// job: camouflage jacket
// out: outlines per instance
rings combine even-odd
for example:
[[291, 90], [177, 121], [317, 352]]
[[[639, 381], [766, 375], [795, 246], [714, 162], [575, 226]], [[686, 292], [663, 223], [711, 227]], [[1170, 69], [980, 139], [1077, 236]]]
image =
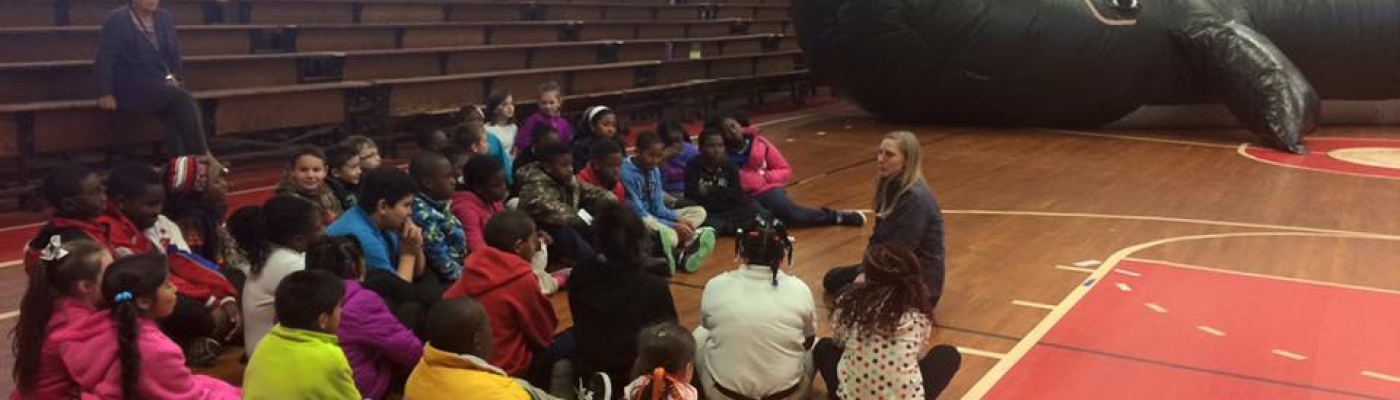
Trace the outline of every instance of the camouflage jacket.
[[617, 201], [616, 197], [610, 192], [595, 186], [580, 183], [576, 177], [571, 176], [568, 185], [560, 184], [546, 174], [537, 162], [520, 168], [516, 177], [519, 188], [520, 208], [542, 225], [559, 227], [580, 225], [584, 223], [578, 215], [579, 208], [594, 208], [604, 201], [613, 202]]

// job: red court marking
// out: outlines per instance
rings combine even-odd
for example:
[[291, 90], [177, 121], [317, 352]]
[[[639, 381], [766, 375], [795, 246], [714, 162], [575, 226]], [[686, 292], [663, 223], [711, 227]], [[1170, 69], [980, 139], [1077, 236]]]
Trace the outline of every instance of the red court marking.
[[1248, 145], [1241, 149], [1241, 153], [1256, 160], [1281, 166], [1322, 172], [1367, 177], [1389, 179], [1400, 179], [1400, 169], [1387, 168], [1353, 163], [1336, 159], [1327, 154], [1332, 151], [1353, 148], [1391, 148], [1400, 149], [1400, 140], [1359, 138], [1322, 137], [1304, 139], [1304, 144], [1309, 148], [1309, 154], [1299, 155]]
[[[1169, 266], [1162, 263], [1126, 260], [1116, 266], [1141, 273], [1141, 278], [1109, 273], [990, 391], [986, 399], [1081, 399], [1114, 398], [1172, 399], [1400, 399], [1400, 384], [1362, 376], [1363, 369], [1396, 376], [1400, 371], [1400, 320], [1393, 317], [1400, 308], [1400, 294], [1280, 280]], [[1309, 357], [1301, 362], [1272, 354], [1277, 348]], [[1197, 330], [1202, 324], [1225, 332], [1225, 337], [1216, 337]], [[1143, 304], [1151, 302], [1168, 309], [1166, 314], [1155, 313]], [[1120, 282], [1132, 284], [1133, 292], [1121, 292], [1113, 286]]]

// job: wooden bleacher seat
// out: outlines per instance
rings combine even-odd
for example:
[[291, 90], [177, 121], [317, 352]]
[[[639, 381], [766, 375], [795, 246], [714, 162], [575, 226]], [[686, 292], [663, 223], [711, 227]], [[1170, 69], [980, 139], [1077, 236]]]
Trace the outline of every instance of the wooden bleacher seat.
[[371, 82], [377, 86], [386, 88], [390, 94], [389, 115], [395, 117], [432, 112], [459, 107], [468, 99], [484, 99], [491, 91], [500, 90], [516, 93], [522, 96], [532, 93], [540, 82], [551, 81], [560, 82], [567, 93], [588, 93], [612, 91], [637, 86], [645, 86], [649, 83], [645, 81], [648, 70], [658, 65], [660, 61], [645, 61], [582, 66], [532, 69], [438, 76], [377, 80]]
[[[182, 52], [186, 57], [206, 55], [229, 55], [321, 51], [346, 51], [504, 44], [536, 43], [577, 40], [625, 40], [655, 38], [700, 38], [750, 34], [784, 33], [788, 29], [786, 20], [715, 19], [684, 21], [533, 21], [372, 24], [268, 25], [204, 25], [179, 27]], [[34, 27], [0, 28], [0, 63], [10, 63], [92, 59], [100, 28], [95, 26], [68, 26], [64, 27]]]
[[[718, 18], [787, 18], [789, 10], [786, 4], [762, 3], [714, 3], [706, 2], [670, 4], [666, 1], [654, 2], [551, 1], [483, 2], [472, 0], [419, 0], [415, 1], [387, 0], [166, 0], [161, 6], [171, 12], [180, 26], [228, 24], [232, 25], [448, 22], [497, 22], [535, 20], [669, 20], [676, 21]], [[0, 26], [11, 27], [67, 26], [100, 25], [111, 10], [127, 3], [111, 0], [0, 1]]]

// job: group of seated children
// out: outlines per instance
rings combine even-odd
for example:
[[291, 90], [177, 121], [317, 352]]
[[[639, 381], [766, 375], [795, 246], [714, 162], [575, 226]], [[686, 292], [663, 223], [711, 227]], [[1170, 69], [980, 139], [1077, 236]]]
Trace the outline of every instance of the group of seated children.
[[[918, 357], [932, 328], [931, 309], [918, 301], [921, 281], [902, 275], [919, 269], [894, 248], [867, 259], [866, 280], [841, 295], [834, 312], [838, 339], [816, 342], [816, 304], [806, 284], [784, 271], [792, 249], [785, 226], [862, 225], [862, 214], [798, 206], [784, 189], [792, 171], [778, 149], [737, 114], [709, 120], [694, 145], [681, 122], [666, 121], [636, 136], [630, 157], [613, 111], [601, 106], [586, 109], [575, 130], [560, 114], [563, 99], [557, 85], [541, 85], [538, 111], [517, 131], [511, 94], [492, 94], [485, 107], [463, 107], [464, 123], [447, 130], [426, 130], [417, 137], [422, 148], [403, 169], [383, 165], [375, 142], [355, 136], [325, 150], [303, 147], [292, 152], [274, 198], [233, 211], [226, 222], [227, 169], [212, 157], [179, 157], [160, 169], [138, 164], [119, 164], [106, 179], [77, 166], [56, 166], [40, 187], [56, 211], [25, 252], [30, 280], [15, 336], [17, 399], [85, 397], [166, 399], [423, 398], [488, 398], [693, 399], [803, 398], [818, 370], [843, 399], [865, 398], [880, 385], [897, 384], [911, 396], [940, 391], [957, 366], [956, 353], [938, 347], [926, 357]], [[677, 326], [678, 314], [665, 277], [678, 270], [694, 272], [712, 250], [717, 236], [736, 236], [742, 266], [712, 279], [702, 296], [701, 325], [693, 334]], [[187, 366], [210, 365], [226, 346], [244, 346], [247, 369], [242, 389], [191, 373]], [[898, 357], [898, 379], [869, 381], [850, 357]], [[574, 326], [561, 331], [548, 295], [566, 288]], [[899, 354], [879, 353], [881, 347], [898, 346]]]

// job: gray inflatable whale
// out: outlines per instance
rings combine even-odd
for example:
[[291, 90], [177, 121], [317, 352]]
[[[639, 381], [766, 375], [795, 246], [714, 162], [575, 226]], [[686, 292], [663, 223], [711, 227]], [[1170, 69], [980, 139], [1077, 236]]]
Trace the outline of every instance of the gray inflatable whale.
[[1319, 110], [1319, 94], [1325, 99], [1374, 100], [1400, 96], [1400, 0], [793, 0], [793, 13], [800, 41], [812, 71], [873, 114], [894, 121], [984, 125], [1097, 126], [1116, 120], [1145, 105], [1223, 103], [1244, 126], [1272, 147], [1297, 153], [1305, 152], [1300, 137], [1314, 129]]

